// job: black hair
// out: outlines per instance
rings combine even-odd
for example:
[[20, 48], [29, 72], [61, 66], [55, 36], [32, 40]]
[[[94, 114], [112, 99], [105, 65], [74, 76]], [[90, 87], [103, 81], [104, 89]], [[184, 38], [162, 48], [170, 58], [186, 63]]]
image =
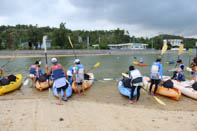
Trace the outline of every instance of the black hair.
[[129, 67], [129, 71], [131, 71], [135, 69], [133, 65], [130, 65]]
[[156, 61], [156, 62], [160, 62], [161, 60], [161, 58], [157, 58]]
[[182, 61], [183, 60], [179, 59], [178, 58], [177, 63], [182, 63]]
[[39, 64], [39, 63], [38, 59], [35, 63], [35, 64]]

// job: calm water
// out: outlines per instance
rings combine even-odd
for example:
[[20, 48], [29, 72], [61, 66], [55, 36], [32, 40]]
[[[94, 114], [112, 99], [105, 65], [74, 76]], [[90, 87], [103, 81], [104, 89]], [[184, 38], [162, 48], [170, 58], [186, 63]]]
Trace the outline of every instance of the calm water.
[[[78, 57], [85, 66], [87, 70], [91, 69], [96, 62], [101, 62], [100, 66], [90, 71], [94, 73], [95, 79], [100, 80], [104, 78], [119, 78], [122, 72], [127, 72], [130, 64], [134, 61], [134, 57], [137, 57], [139, 60], [141, 57], [148, 66], [143, 67], [139, 66], [134, 66], [139, 69], [143, 75], [148, 75], [150, 71], [150, 67], [152, 63], [159, 56], [155, 54], [145, 54], [147, 55], [139, 54], [136, 55], [123, 55], [101, 56], [82, 56]], [[73, 95], [71, 100], [83, 100], [101, 102], [107, 103], [122, 104], [124, 105], [128, 103], [128, 98], [124, 97], [120, 95], [115, 81], [95, 81], [93, 87], [86, 91], [87, 96], [80, 98]], [[17, 58], [12, 62], [4, 69], [6, 74], [13, 73], [11, 74], [21, 73], [25, 79], [28, 74], [30, 65], [34, 63], [34, 62], [39, 59], [43, 62], [41, 66], [44, 70], [45, 58]], [[24, 86], [19, 90], [0, 97], [0, 99], [32, 98], [49, 97], [55, 99], [52, 95], [48, 90], [40, 92], [35, 89], [30, 88], [30, 83], [28, 86]], [[176, 60], [178, 56], [175, 54], [166, 54], [162, 57], [163, 71], [173, 68], [176, 65], [170, 65], [166, 64], [166, 60]], [[147, 95], [143, 94], [140, 99], [142, 103], [142, 106], [151, 107], [155, 104], [157, 105], [153, 99]], [[74, 57], [59, 57], [58, 62], [62, 64], [64, 67], [66, 69], [72, 65], [73, 65]], [[164, 97], [160, 98], [165, 102], [169, 103], [173, 106], [167, 108], [181, 110], [190, 106], [186, 104], [181, 104], [185, 107], [180, 107], [176, 106], [176, 102]], [[186, 53], [181, 56], [185, 65], [188, 65], [189, 57]], [[0, 64], [2, 65], [10, 59], [0, 59]], [[182, 101], [183, 103], [186, 101], [192, 103], [195, 101], [186, 98]], [[165, 72], [164, 71], [164, 75], [170, 75], [173, 73]], [[50, 58], [49, 56], [48, 60], [50, 66]], [[151, 100], [153, 104], [149, 104]]]

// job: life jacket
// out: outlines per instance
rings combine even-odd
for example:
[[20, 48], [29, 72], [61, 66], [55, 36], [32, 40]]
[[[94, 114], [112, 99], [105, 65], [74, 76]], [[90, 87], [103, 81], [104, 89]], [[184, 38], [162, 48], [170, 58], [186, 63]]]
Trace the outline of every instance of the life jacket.
[[65, 77], [64, 70], [63, 72], [62, 65], [60, 64], [56, 64], [58, 65], [52, 65], [51, 68], [52, 72], [52, 76], [53, 80], [55, 80], [59, 78]]
[[153, 79], [159, 79], [160, 75], [159, 68], [159, 64], [161, 63], [157, 62], [155, 62], [152, 64], [150, 78]]
[[184, 71], [184, 67], [182, 70], [181, 66], [185, 67], [184, 66], [184, 64], [180, 64], [178, 70], [179, 71]]
[[67, 71], [67, 75], [70, 76], [72, 76], [74, 73], [74, 67], [72, 65]]
[[130, 71], [131, 84], [135, 86], [142, 86], [143, 82], [142, 84], [143, 79], [142, 81], [142, 76], [140, 72], [138, 71], [140, 70], [135, 69], [137, 70], [134, 70]]
[[[76, 81], [79, 82], [84, 80], [84, 67], [81, 63], [80, 65], [75, 66], [78, 67], [78, 72], [76, 74]], [[76, 70], [76, 69], [75, 68], [75, 70]]]
[[[30, 72], [28, 73], [32, 74], [37, 75], [36, 67], [37, 69], [36, 65], [32, 65], [30, 69]], [[42, 71], [40, 67], [38, 67], [38, 76], [42, 75]]]
[[194, 66], [193, 69], [195, 71], [197, 71], [197, 66]]

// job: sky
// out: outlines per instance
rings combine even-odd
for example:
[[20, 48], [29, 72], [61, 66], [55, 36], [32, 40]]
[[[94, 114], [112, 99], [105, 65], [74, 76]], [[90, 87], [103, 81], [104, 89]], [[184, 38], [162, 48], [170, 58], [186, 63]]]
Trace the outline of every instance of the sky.
[[0, 25], [5, 25], [28, 24], [36, 25], [36, 24], [40, 27], [45, 26], [58, 27], [61, 22], [66, 22], [66, 27], [72, 30], [110, 30], [120, 28], [129, 31], [130, 36], [147, 37], [151, 37], [160, 34], [166, 34], [179, 35], [187, 37], [192, 37], [197, 38], [197, 0], [0, 0]]

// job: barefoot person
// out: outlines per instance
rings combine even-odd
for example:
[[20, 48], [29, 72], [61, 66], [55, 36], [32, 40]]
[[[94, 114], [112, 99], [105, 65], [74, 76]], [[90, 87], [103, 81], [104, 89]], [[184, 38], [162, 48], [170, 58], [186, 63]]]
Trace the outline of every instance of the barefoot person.
[[157, 61], [153, 63], [151, 67], [151, 75], [150, 73], [151, 84], [149, 90], [149, 94], [151, 94], [152, 88], [152, 87], [155, 83], [154, 96], [156, 96], [157, 89], [160, 82], [160, 76], [162, 81], [163, 79], [162, 68], [162, 64], [159, 62], [161, 62], [161, 58], [157, 58], [156, 60]]
[[43, 74], [41, 69], [40, 66], [40, 62], [38, 61], [36, 61], [34, 65], [31, 65], [29, 73], [29, 76], [32, 80], [32, 87], [35, 87], [36, 80], [40, 77], [39, 76]]
[[137, 97], [136, 102], [138, 102], [140, 95], [140, 90], [143, 85], [143, 78], [139, 70], [135, 69], [133, 65], [132, 64], [129, 68], [129, 76], [131, 80], [130, 84], [131, 88], [131, 91], [130, 104], [134, 103], [133, 102], [133, 95], [136, 88], [137, 88]]
[[81, 63], [80, 65], [80, 60], [79, 59], [75, 59], [74, 64], [75, 62], [74, 73], [72, 77], [72, 81], [75, 76], [76, 85], [78, 90], [78, 95], [80, 95], [80, 91], [82, 88], [83, 95], [85, 95], [84, 91], [84, 87], [81, 85], [83, 85], [84, 77], [84, 72], [85, 70], [83, 65]]
[[46, 65], [46, 71], [48, 75], [52, 74], [52, 78], [57, 89], [59, 99], [59, 103], [56, 104], [62, 105], [63, 104], [62, 100], [61, 91], [62, 89], [64, 93], [64, 100], [67, 101], [66, 92], [67, 87], [68, 89], [68, 84], [66, 78], [67, 80], [67, 75], [65, 70], [60, 63], [59, 65], [57, 59], [58, 58], [53, 58], [52, 57], [51, 62], [53, 65], [51, 66], [49, 72], [48, 69], [48, 65]]

